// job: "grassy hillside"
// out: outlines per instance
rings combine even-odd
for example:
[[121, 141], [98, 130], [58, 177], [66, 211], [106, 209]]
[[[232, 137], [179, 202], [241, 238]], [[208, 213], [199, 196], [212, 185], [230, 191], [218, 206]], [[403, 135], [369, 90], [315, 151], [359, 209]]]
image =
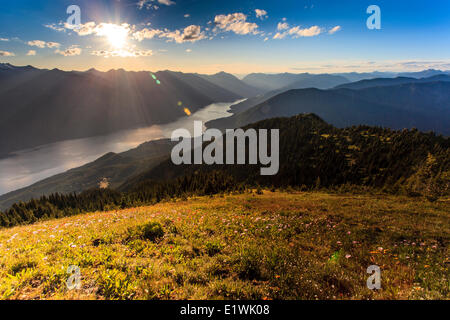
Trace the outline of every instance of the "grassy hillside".
[[[251, 193], [197, 198], [160, 203], [156, 205], [109, 212], [99, 212], [43, 222], [32, 225], [0, 230], [0, 297], [4, 299], [204, 299], [293, 299], [410, 299], [414, 298], [435, 299], [449, 299], [450, 227], [450, 204], [449, 199], [431, 203], [405, 197], [311, 193], [286, 193], [266, 191], [262, 194]], [[376, 293], [366, 288], [367, 267], [374, 264], [380, 266], [382, 289]], [[66, 272], [69, 265], [79, 266], [81, 270], [81, 290], [67, 291], [65, 283], [69, 276]]]

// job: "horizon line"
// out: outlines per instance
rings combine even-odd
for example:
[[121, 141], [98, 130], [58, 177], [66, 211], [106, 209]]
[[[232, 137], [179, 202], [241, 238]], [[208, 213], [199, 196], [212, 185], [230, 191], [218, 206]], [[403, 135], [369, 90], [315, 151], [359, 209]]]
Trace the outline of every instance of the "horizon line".
[[403, 70], [391, 71], [380, 71], [376, 69], [369, 71], [360, 72], [356, 71], [336, 72], [325, 72], [321, 73], [305, 72], [301, 72], [297, 73], [293, 72], [254, 72], [239, 74], [234, 73], [225, 71], [224, 70], [212, 73], [185, 72], [178, 70], [173, 70], [167, 69], [154, 71], [150, 70], [127, 70], [123, 68], [113, 68], [105, 71], [99, 70], [94, 67], [87, 69], [80, 70], [72, 69], [65, 69], [56, 67], [51, 69], [49, 68], [42, 68], [34, 66], [30, 64], [26, 65], [17, 65], [7, 62], [0, 62], [0, 65], [9, 65], [13, 67], [22, 68], [31, 67], [35, 69], [42, 70], [50, 70], [48, 71], [56, 70], [66, 72], [82, 72], [95, 71], [103, 73], [107, 73], [113, 71], [118, 71], [122, 70], [126, 72], [151, 72], [155, 73], [160, 72], [178, 72], [186, 74], [214, 75], [221, 73], [225, 73], [230, 74], [239, 78], [247, 76], [253, 74], [265, 74], [269, 75], [286, 74], [301, 74], [322, 75], [327, 74], [331, 75], [340, 74], [349, 74], [354, 73], [358, 74], [375, 73], [395, 74], [404, 73], [418, 73], [426, 71], [436, 71], [444, 73], [450, 73], [450, 70], [445, 70], [430, 68], [426, 69], [422, 69], [418, 71], [407, 71]]

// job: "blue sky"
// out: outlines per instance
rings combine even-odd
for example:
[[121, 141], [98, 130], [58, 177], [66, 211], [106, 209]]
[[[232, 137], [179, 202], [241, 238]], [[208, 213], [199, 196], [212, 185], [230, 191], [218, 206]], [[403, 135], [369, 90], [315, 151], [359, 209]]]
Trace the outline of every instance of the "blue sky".
[[[225, 1], [205, 0], [57, 0], [3, 1], [0, 11], [0, 61], [20, 65], [30, 64], [39, 67], [75, 70], [123, 68], [129, 70], [162, 70], [167, 69], [188, 72], [214, 73], [222, 70], [236, 74], [255, 72], [310, 72], [314, 73], [360, 71], [412, 71], [430, 68], [450, 69], [450, 0], [425, 1], [419, 0], [369, 0], [288, 0], [284, 1], [248, 0], [229, 0]], [[366, 25], [368, 5], [378, 5], [381, 10], [381, 30], [369, 30]], [[77, 29], [70, 29], [65, 23], [69, 16], [66, 12], [68, 5], [78, 5], [81, 10], [81, 26]]]

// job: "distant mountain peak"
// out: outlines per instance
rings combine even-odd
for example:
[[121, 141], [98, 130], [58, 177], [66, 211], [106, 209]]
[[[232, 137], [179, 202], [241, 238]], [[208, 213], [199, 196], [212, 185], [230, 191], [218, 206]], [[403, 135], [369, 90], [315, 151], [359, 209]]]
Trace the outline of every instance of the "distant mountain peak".
[[14, 66], [9, 63], [0, 63], [0, 69], [12, 69], [16, 67]]
[[118, 68], [120, 69], [112, 69], [106, 72], [109, 73], [126, 73], [126, 71], [122, 68]]
[[13, 70], [17, 69], [32, 70], [37, 69], [30, 65], [24, 66], [15, 66], [9, 63], [0, 63], [0, 70]]
[[439, 72], [443, 72], [443, 71], [439, 69], [435, 69], [431, 68], [423, 71], [430, 71]]

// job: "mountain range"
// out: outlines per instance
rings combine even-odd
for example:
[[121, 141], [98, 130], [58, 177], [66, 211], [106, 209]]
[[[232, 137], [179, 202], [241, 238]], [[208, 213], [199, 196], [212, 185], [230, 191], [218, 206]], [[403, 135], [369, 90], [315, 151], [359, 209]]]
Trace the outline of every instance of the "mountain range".
[[267, 74], [263, 73], [253, 73], [246, 76], [242, 79], [243, 82], [254, 87], [263, 89], [266, 91], [271, 91], [285, 88], [285, 90], [290, 89], [312, 88], [327, 89], [346, 83], [379, 78], [394, 78], [399, 77], [418, 78], [427, 78], [439, 75], [450, 75], [450, 71], [444, 71], [432, 69], [429, 69], [418, 72], [404, 72], [400, 73], [388, 72], [372, 72], [360, 73], [354, 72], [346, 73], [324, 74], [316, 74], [302, 73], [298, 74], [292, 73]]
[[207, 127], [222, 129], [241, 127], [260, 120], [276, 117], [292, 116], [301, 113], [315, 113], [329, 123], [339, 127], [363, 124], [387, 127], [395, 129], [411, 128], [415, 127], [423, 131], [432, 131], [446, 135], [450, 135], [450, 75], [441, 75], [422, 79], [404, 78], [363, 80], [359, 82], [343, 85], [331, 90], [321, 90], [312, 88], [292, 90], [279, 93], [267, 94], [267, 99], [253, 98], [233, 107], [234, 115], [230, 117], [211, 121], [207, 123]]
[[254, 87], [240, 80], [236, 77], [228, 73], [222, 72], [213, 75], [209, 75], [199, 74], [197, 75], [208, 81], [226, 89], [238, 95], [243, 97], [248, 98], [264, 93], [266, 91], [262, 88]]
[[[346, 78], [336, 75], [287, 74], [275, 75], [250, 75], [241, 80], [234, 76], [223, 72], [212, 75], [206, 75], [168, 71], [150, 72], [128, 72], [122, 69], [102, 72], [92, 69], [85, 72], [39, 69], [29, 66], [20, 67], [9, 64], [0, 64], [0, 157], [4, 157], [12, 152], [64, 140], [82, 138], [113, 133], [121, 130], [171, 122], [186, 115], [185, 107], [192, 113], [214, 102], [227, 102], [264, 95], [271, 89], [282, 90], [314, 87], [326, 89], [349, 82]], [[259, 77], [268, 78], [269, 85], [254, 79]]]
[[262, 89], [265, 91], [282, 90], [286, 91], [286, 90], [294, 88], [308, 88], [312, 87], [322, 89], [326, 89], [334, 87], [338, 85], [350, 82], [351, 81], [341, 75], [321, 74], [311, 74], [307, 73], [295, 74], [290, 73], [274, 74], [253, 73], [248, 75], [242, 79], [243, 82], [250, 86]]
[[[405, 77], [388, 77], [348, 81], [362, 75], [354, 73], [337, 75], [285, 74], [272, 75], [252, 74], [242, 80], [223, 72], [213, 75], [209, 75], [164, 71], [154, 73], [117, 70], [102, 72], [92, 69], [85, 72], [69, 72], [38, 69], [31, 66], [19, 67], [0, 63], [0, 155], [23, 148], [74, 137], [96, 135], [125, 128], [167, 122], [184, 115], [183, 106], [195, 111], [215, 101], [229, 101], [244, 97], [248, 99], [231, 107], [233, 116], [208, 122], [207, 126], [221, 129], [241, 127], [266, 119], [293, 116], [304, 113], [313, 113], [332, 125], [341, 128], [357, 125], [366, 125], [388, 127], [393, 129], [416, 128], [422, 131], [432, 131], [446, 135], [450, 135], [450, 75], [440, 71], [428, 70]], [[112, 188], [126, 188], [134, 185], [144, 177], [152, 177], [169, 171], [153, 169], [168, 158], [173, 144], [168, 139], [145, 143], [135, 149], [118, 154], [109, 153], [93, 162], [46, 179], [25, 188], [0, 196], [0, 209], [5, 209], [13, 203], [57, 192], [62, 193], [80, 192], [84, 190], [98, 187], [101, 182]], [[422, 74], [431, 75], [427, 78], [419, 78]], [[363, 74], [368, 77], [379, 73]]]
[[171, 122], [186, 115], [184, 108], [194, 112], [210, 104], [217, 102], [231, 102], [242, 98], [242, 96], [217, 85], [197, 75], [170, 71], [152, 72], [128, 72], [120, 69], [107, 72], [100, 72], [92, 69], [85, 72], [67, 72], [56, 69], [50, 70], [40, 70], [32, 67], [10, 68], [2, 67], [0, 72], [0, 156], [4, 156], [13, 151], [29, 148], [62, 140], [89, 137], [111, 133], [121, 130]]
[[402, 77], [390, 78], [384, 78], [366, 79], [350, 83], [339, 85], [334, 88], [338, 89], [344, 88], [351, 89], [362, 89], [374, 87], [389, 86], [410, 83], [421, 83], [443, 81], [450, 81], [450, 75], [444, 74], [434, 75], [429, 77], [421, 78]]

